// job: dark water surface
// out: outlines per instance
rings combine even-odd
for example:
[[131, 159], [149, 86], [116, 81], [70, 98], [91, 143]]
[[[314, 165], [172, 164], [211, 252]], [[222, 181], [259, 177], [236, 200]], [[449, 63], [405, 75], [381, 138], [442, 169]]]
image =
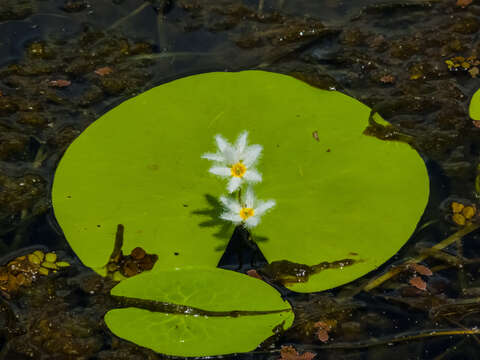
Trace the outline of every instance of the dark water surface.
[[[326, 293], [289, 296], [297, 314], [295, 326], [254, 353], [223, 357], [230, 359], [278, 359], [281, 345], [292, 344], [300, 351], [317, 352], [317, 359], [478, 359], [480, 340], [474, 335], [459, 334], [480, 324], [479, 235], [474, 231], [441, 252], [428, 249], [463, 227], [452, 222], [449, 207], [452, 200], [475, 205], [478, 201], [475, 186], [480, 146], [480, 131], [468, 117], [468, 102], [480, 81], [461, 66], [452, 72], [444, 61], [457, 56], [479, 56], [480, 6], [475, 2], [462, 9], [453, 1], [389, 1], [223, 0], [150, 0], [0, 0], [0, 257], [3, 265], [25, 247], [42, 246], [56, 251], [74, 265], [68, 271], [39, 280], [9, 299], [0, 295], [0, 359], [160, 359], [164, 357], [112, 336], [102, 321], [105, 311], [115, 305], [107, 294], [112, 284], [83, 268], [69, 248], [51, 213], [50, 189], [56, 165], [65, 149], [88, 125], [113, 106], [156, 85], [186, 75], [210, 71], [261, 69], [290, 74], [322, 89], [338, 89], [369, 105], [396, 127], [392, 135], [407, 139], [426, 159], [432, 182], [430, 203], [419, 228], [407, 245], [383, 268], [355, 282]], [[420, 254], [429, 255], [422, 263], [435, 272], [427, 278], [427, 292], [407, 284], [413, 273], [406, 271], [368, 292], [362, 290], [367, 283], [392, 267]], [[313, 323], [328, 320], [336, 321], [326, 344], [317, 339]], [[98, 76], [94, 70], [109, 66], [115, 71], [112, 76]], [[69, 80], [71, 84], [61, 89], [50, 85], [50, 80]]]

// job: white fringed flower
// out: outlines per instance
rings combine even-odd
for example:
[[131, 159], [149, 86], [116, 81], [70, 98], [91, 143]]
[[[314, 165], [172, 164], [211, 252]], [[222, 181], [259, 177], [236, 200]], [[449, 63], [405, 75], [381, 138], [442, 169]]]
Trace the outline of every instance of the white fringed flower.
[[230, 179], [227, 188], [230, 194], [237, 190], [243, 182], [248, 183], [254, 183], [262, 181], [261, 175], [254, 167], [260, 156], [262, 149], [262, 145], [255, 145], [247, 146], [247, 138], [248, 134], [245, 130], [242, 134], [241, 133], [233, 146], [220, 135], [216, 135], [215, 138], [218, 150], [216, 153], [207, 153], [202, 155], [203, 158], [216, 162], [217, 163], [208, 170], [213, 174]]
[[260, 217], [264, 214], [276, 204], [274, 200], [262, 201], [256, 199], [252, 189], [249, 187], [246, 192], [244, 201], [241, 203], [234, 199], [223, 196], [220, 197], [220, 201], [225, 207], [226, 211], [221, 214], [220, 218], [224, 220], [230, 221], [237, 225], [243, 223], [248, 229], [257, 226], [260, 221]]

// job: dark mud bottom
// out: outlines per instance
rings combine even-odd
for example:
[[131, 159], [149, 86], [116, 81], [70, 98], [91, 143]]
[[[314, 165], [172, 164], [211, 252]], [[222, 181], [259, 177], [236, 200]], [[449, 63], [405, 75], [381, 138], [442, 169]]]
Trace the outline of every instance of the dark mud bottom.
[[[480, 85], [475, 68], [479, 49], [480, 6], [474, 3], [461, 7], [454, 0], [393, 2], [375, 6], [372, 1], [345, 2], [346, 6], [334, 1], [290, 1], [100, 0], [1, 0], [0, 9], [0, 257], [37, 243], [57, 251], [73, 265], [67, 270], [43, 277], [8, 297], [0, 296], [0, 359], [160, 359], [164, 357], [113, 336], [103, 322], [103, 314], [115, 304], [108, 294], [113, 284], [83, 267], [75, 258], [53, 219], [49, 192], [57, 162], [65, 149], [87, 126], [115, 104], [166, 81], [186, 75], [210, 71], [261, 69], [292, 75], [320, 88], [341, 90], [367, 104], [395, 126], [391, 135], [406, 138], [426, 159], [432, 181], [432, 196], [421, 226], [404, 249], [375, 274], [327, 293], [304, 295], [286, 294], [296, 310], [295, 326], [252, 353], [223, 357], [229, 359], [278, 359], [281, 345], [293, 344], [298, 350], [316, 352], [319, 359], [478, 359], [479, 339], [467, 331], [480, 323], [479, 282], [480, 235], [474, 231], [444, 250], [434, 251], [429, 248], [461, 228], [452, 222], [448, 198], [476, 204], [475, 181], [480, 149], [479, 130], [468, 117], [468, 100]], [[425, 277], [426, 291], [409, 284], [413, 271], [408, 269], [366, 292], [364, 286], [381, 273], [419, 254], [427, 255], [423, 263], [435, 273]], [[326, 340], [315, 325], [319, 320], [333, 325]]]

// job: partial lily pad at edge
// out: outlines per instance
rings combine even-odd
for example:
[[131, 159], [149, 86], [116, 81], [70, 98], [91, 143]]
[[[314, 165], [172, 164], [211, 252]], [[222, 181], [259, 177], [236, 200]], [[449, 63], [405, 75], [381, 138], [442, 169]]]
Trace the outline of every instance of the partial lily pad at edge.
[[472, 97], [470, 103], [469, 110], [469, 114], [472, 119], [477, 121], [480, 120], [480, 90], [477, 90]]
[[[192, 268], [166, 271], [156, 270], [127, 279], [116, 286], [112, 291], [112, 295], [131, 297], [188, 306], [195, 309], [185, 313], [161, 313], [132, 307], [112, 310], [106, 314], [105, 321], [113, 333], [120, 337], [163, 354], [178, 356], [209, 356], [252, 351], [266, 339], [274, 334], [276, 329], [286, 329], [292, 325], [294, 315], [288, 302], [284, 301], [276, 290], [260, 280], [238, 273], [221, 269], [206, 269]], [[207, 315], [194, 312], [196, 308], [211, 313]], [[226, 312], [233, 312], [227, 317]]]

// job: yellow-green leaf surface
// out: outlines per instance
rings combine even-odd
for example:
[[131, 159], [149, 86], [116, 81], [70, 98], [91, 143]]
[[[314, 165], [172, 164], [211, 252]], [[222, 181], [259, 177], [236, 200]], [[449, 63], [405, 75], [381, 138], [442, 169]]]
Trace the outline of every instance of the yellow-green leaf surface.
[[125, 224], [125, 253], [137, 246], [160, 256], [156, 266], [166, 269], [187, 266], [216, 266], [234, 229], [218, 220], [218, 197], [225, 193], [225, 182], [208, 173], [210, 162], [200, 158], [204, 152], [215, 152], [214, 135], [221, 134], [232, 142], [244, 130], [249, 130], [250, 144], [261, 144], [264, 149], [258, 168], [263, 175], [263, 182], [254, 188], [261, 199], [274, 199], [277, 205], [252, 232], [267, 261], [284, 260], [310, 265], [350, 258], [359, 260], [353, 265], [340, 269], [329, 269], [311, 277], [308, 282], [291, 286], [294, 291], [310, 292], [323, 290], [349, 282], [376, 268], [397, 252], [413, 232], [428, 200], [429, 183], [424, 161], [408, 144], [382, 140], [362, 134], [368, 123], [370, 109], [354, 99], [338, 92], [320, 90], [287, 76], [259, 71], [246, 71], [237, 73], [210, 73], [183, 78], [154, 88], [117, 106], [95, 122], [74, 141], [59, 164], [53, 185], [53, 202], [56, 216], [71, 246], [86, 265], [98, 270], [106, 263], [113, 247], [117, 224]]
[[472, 97], [470, 104], [469, 111], [470, 117], [474, 120], [480, 120], [480, 90], [477, 90]]
[[[115, 309], [107, 313], [105, 320], [110, 329], [118, 336], [161, 353], [178, 356], [206, 356], [251, 351], [267, 338], [274, 334], [275, 329], [282, 328], [286, 329], [291, 326], [294, 316], [289, 303], [282, 300], [277, 291], [262, 281], [239, 273], [221, 269], [196, 269], [156, 270], [123, 281], [112, 290], [113, 295], [133, 297], [188, 306], [212, 312], [248, 311], [252, 314], [236, 316], [213, 316], [182, 314], [172, 314], [156, 312], [135, 308]], [[280, 311], [275, 313], [254, 313]]]

